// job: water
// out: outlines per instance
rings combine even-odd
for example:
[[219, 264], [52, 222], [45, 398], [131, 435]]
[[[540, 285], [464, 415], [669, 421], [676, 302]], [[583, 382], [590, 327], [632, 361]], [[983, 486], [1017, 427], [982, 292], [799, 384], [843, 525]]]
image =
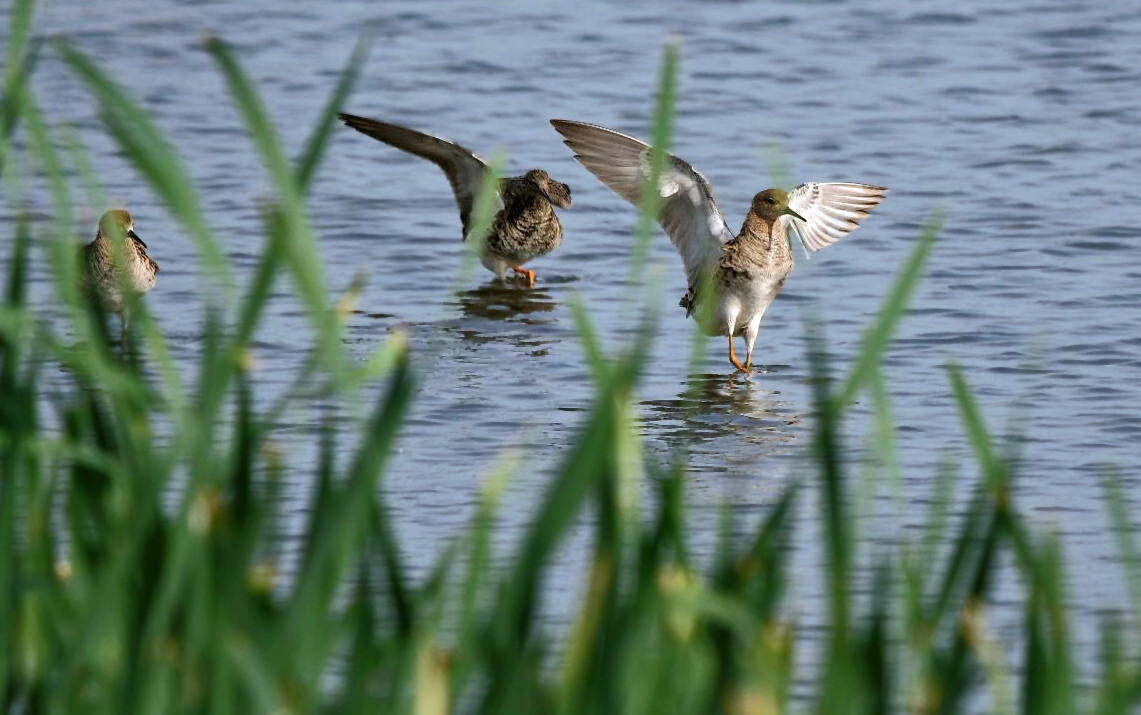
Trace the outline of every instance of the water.
[[[1098, 614], [1124, 604], [1120, 561], [1107, 526], [1098, 478], [1105, 464], [1117, 465], [1133, 493], [1141, 476], [1141, 311], [1141, 192], [1140, 7], [1098, 2], [964, 2], [940, 11], [903, 2], [755, 3], [400, 3], [166, 3], [56, 0], [39, 7], [38, 32], [67, 37], [99, 60], [146, 105], [177, 145], [244, 280], [260, 248], [259, 204], [271, 189], [199, 37], [212, 32], [234, 43], [292, 150], [299, 148], [363, 25], [375, 28], [378, 42], [347, 110], [406, 124], [456, 140], [485, 156], [507, 149], [514, 172], [541, 165], [575, 192], [562, 249], [533, 263], [540, 282], [532, 293], [491, 285], [489, 272], [472, 273], [458, 299], [448, 294], [462, 255], [459, 220], [440, 171], [344, 128], [337, 132], [312, 197], [330, 284], [340, 293], [360, 269], [370, 278], [349, 329], [350, 348], [363, 359], [401, 325], [411, 336], [421, 388], [385, 487], [409, 562], [421, 570], [468, 522], [482, 482], [507, 450], [523, 455], [502, 510], [502, 550], [509, 551], [592, 398], [591, 383], [568, 305], [581, 298], [613, 349], [624, 344], [634, 316], [622, 310], [635, 211], [576, 164], [546, 120], [553, 117], [592, 121], [644, 138], [664, 40], [679, 35], [682, 53], [675, 151], [710, 178], [731, 226], [738, 226], [752, 194], [773, 184], [765, 147], [779, 146], [795, 182], [840, 180], [883, 184], [893, 193], [856, 234], [799, 265], [764, 321], [758, 345], [762, 375], [731, 378], [722, 340], [709, 339], [700, 375], [686, 378], [692, 325], [673, 304], [686, 288], [679, 260], [663, 235], [655, 234], [651, 272], [664, 280], [663, 314], [640, 394], [647, 447], [662, 459], [689, 445], [691, 519], [701, 545], [713, 544], [720, 505], [731, 502], [754, 520], [799, 475], [810, 426], [803, 320], [819, 317], [839, 365], [848, 360], [924, 221], [935, 207], [946, 207], [948, 219], [925, 280], [886, 363], [904, 475], [899, 513], [877, 534], [885, 539], [921, 521], [937, 467], [945, 459], [962, 461], [964, 480], [975, 478], [943, 366], [960, 364], [995, 429], [1016, 428], [1026, 441], [1018, 502], [1041, 528], [1064, 537], [1078, 641], [1091, 662]], [[163, 272], [149, 302], [181, 358], [197, 356], [202, 286], [192, 244], [106, 139], [89, 97], [51, 51], [39, 65], [35, 89], [48, 116], [72, 124], [97, 160], [110, 200], [130, 207]], [[306, 319], [297, 306], [281, 298], [258, 338], [261, 387], [280, 391], [306, 353]], [[796, 552], [798, 617], [809, 626], [821, 622], [818, 543], [810, 520], [803, 520]], [[587, 545], [581, 535], [567, 547], [549, 588], [552, 624], [570, 616]], [[302, 409], [277, 434], [301, 465], [309, 462], [314, 413]], [[89, 238], [104, 207], [86, 204], [76, 231]], [[859, 452], [867, 413], [858, 407], [847, 445]], [[1006, 607], [1020, 597], [1016, 579], [1002, 581], [996, 601]], [[288, 497], [302, 515], [309, 483], [300, 474]], [[882, 498], [873, 505], [891, 515], [897, 506]], [[41, 270], [37, 291], [51, 301]]]

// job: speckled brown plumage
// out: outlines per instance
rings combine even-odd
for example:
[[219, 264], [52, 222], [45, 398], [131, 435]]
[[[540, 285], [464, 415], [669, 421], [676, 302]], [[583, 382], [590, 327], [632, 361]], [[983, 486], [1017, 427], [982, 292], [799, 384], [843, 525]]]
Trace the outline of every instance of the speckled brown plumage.
[[[712, 284], [719, 289], [727, 289], [740, 292], [761, 278], [767, 279], [772, 288], [773, 297], [780, 292], [787, 277], [795, 265], [785, 226], [778, 216], [766, 218], [751, 209], [736, 237], [721, 246], [723, 255], [719, 257]], [[687, 294], [679, 301], [679, 305], [686, 308], [688, 318], [698, 304], [697, 297], [699, 285], [690, 285]]]
[[541, 172], [533, 171], [524, 176], [505, 179], [501, 184], [501, 196], [505, 205], [493, 219], [486, 240], [486, 251], [514, 266], [520, 266], [559, 247], [562, 237], [562, 228], [551, 200], [540, 183], [541, 177], [531, 176]]
[[[520, 266], [559, 247], [563, 229], [553, 208], [570, 208], [572, 195], [568, 186], [552, 179], [542, 169], [533, 169], [525, 174], [500, 180], [498, 194], [502, 205], [491, 221], [486, 239], [480, 247], [480, 262], [502, 280], [509, 269], [526, 276], [529, 285], [534, 286], [535, 273]], [[467, 149], [455, 143], [394, 124], [342, 113], [339, 118], [348, 126], [372, 138], [433, 162], [443, 170], [453, 190], [466, 240], [472, 231], [476, 196], [491, 171], [484, 162]]]
[[[145, 243], [135, 234], [133, 220], [128, 212], [121, 210], [114, 210], [106, 212], [101, 220], [95, 240], [81, 248], [81, 279], [84, 290], [95, 299], [103, 311], [120, 315], [122, 336], [125, 336], [128, 319], [129, 300], [125, 290], [139, 294], [149, 292], [155, 285], [160, 267], [147, 253]], [[122, 272], [116, 270], [115, 257], [115, 240], [123, 240], [121, 252], [125, 262]]]

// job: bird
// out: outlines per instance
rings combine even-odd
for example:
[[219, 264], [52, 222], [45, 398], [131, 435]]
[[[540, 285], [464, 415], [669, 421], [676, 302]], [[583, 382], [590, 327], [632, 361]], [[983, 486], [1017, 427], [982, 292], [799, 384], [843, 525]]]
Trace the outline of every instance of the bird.
[[[754, 347], [764, 312], [778, 295], [794, 265], [788, 229], [793, 228], [807, 250], [817, 251], [852, 232], [887, 195], [886, 187], [856, 183], [804, 183], [789, 192], [774, 187], [756, 194], [739, 233], [730, 232], [709, 182], [684, 160], [666, 152], [659, 183], [660, 204], [657, 218], [683, 260], [688, 280], [688, 291], [678, 304], [686, 309], [686, 317], [694, 317], [709, 336], [728, 336], [729, 362], [739, 371], [747, 373], [753, 369]], [[610, 189], [637, 206], [651, 171], [651, 147], [642, 141], [601, 126], [582, 122], [554, 119], [550, 121], [579, 162]], [[740, 363], [734, 348], [734, 337], [743, 337], [746, 345], [745, 364]]]
[[[146, 243], [135, 233], [133, 217], [125, 210], [115, 209], [106, 212], [101, 218], [95, 240], [81, 247], [81, 282], [84, 290], [104, 312], [119, 315], [121, 325], [120, 342], [125, 342], [129, 308], [134, 295], [147, 293], [155, 286], [159, 265], [148, 255]], [[125, 261], [124, 270], [116, 271], [116, 250]]]
[[[501, 280], [505, 280], [508, 269], [525, 278], [528, 288], [534, 288], [536, 281], [535, 271], [524, 268], [524, 264], [557, 248], [562, 241], [562, 227], [554, 208], [568, 209], [572, 206], [571, 189], [565, 184], [554, 180], [543, 169], [533, 169], [522, 175], [500, 179], [497, 189], [498, 209], [479, 249], [480, 262]], [[339, 117], [344, 124], [367, 136], [432, 162], [442, 169], [450, 183], [459, 209], [464, 241], [470, 239], [476, 197], [490, 173], [488, 165], [469, 150], [455, 143], [394, 124], [340, 112]]]

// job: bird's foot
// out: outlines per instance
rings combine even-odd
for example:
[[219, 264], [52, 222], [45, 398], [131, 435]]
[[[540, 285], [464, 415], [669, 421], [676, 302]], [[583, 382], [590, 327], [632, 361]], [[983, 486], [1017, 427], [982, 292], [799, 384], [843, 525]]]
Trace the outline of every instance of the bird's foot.
[[746, 368], [741, 364], [735, 352], [732, 331], [730, 331], [728, 341], [729, 355], [729, 359], [731, 363], [738, 371], [745, 372]]
[[536, 281], [536, 273], [532, 270], [519, 267], [513, 267], [511, 270], [515, 273], [523, 276], [527, 282], [527, 288], [534, 288]]

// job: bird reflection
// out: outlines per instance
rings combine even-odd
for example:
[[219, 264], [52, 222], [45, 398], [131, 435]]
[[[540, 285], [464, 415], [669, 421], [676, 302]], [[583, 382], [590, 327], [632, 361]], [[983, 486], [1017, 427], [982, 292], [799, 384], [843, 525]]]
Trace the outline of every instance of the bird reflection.
[[[453, 360], [464, 360], [464, 354], [473, 347], [489, 343], [506, 343], [528, 350], [531, 355], [546, 355], [546, 346], [558, 341], [558, 322], [554, 315], [559, 303], [552, 297], [549, 287], [541, 286], [527, 290], [525, 281], [508, 279], [503, 281], [493, 281], [471, 290], [457, 292], [447, 303], [448, 308], [438, 320], [422, 322], [401, 322], [395, 314], [354, 312], [355, 314], [401, 325], [416, 339], [418, 335], [423, 335], [431, 346], [428, 350], [442, 350]], [[452, 345], [448, 340], [432, 342], [444, 335], [459, 336], [461, 343]], [[460, 352], [452, 354], [451, 349], [462, 346]]]
[[763, 382], [740, 373], [728, 376], [721, 374], [697, 374], [689, 377], [683, 390], [671, 399], [644, 401], [644, 422], [649, 429], [670, 441], [674, 440], [692, 445], [736, 435], [750, 443], [781, 443], [794, 439], [793, 430], [802, 420], [790, 402], [782, 399], [779, 391], [762, 387]]
[[555, 322], [553, 316], [543, 315], [554, 312], [557, 304], [547, 287], [539, 287], [529, 290], [521, 289], [517, 283], [508, 281], [493, 281], [472, 290], [457, 293], [458, 305], [465, 318], [478, 318], [527, 324], [542, 324]]

